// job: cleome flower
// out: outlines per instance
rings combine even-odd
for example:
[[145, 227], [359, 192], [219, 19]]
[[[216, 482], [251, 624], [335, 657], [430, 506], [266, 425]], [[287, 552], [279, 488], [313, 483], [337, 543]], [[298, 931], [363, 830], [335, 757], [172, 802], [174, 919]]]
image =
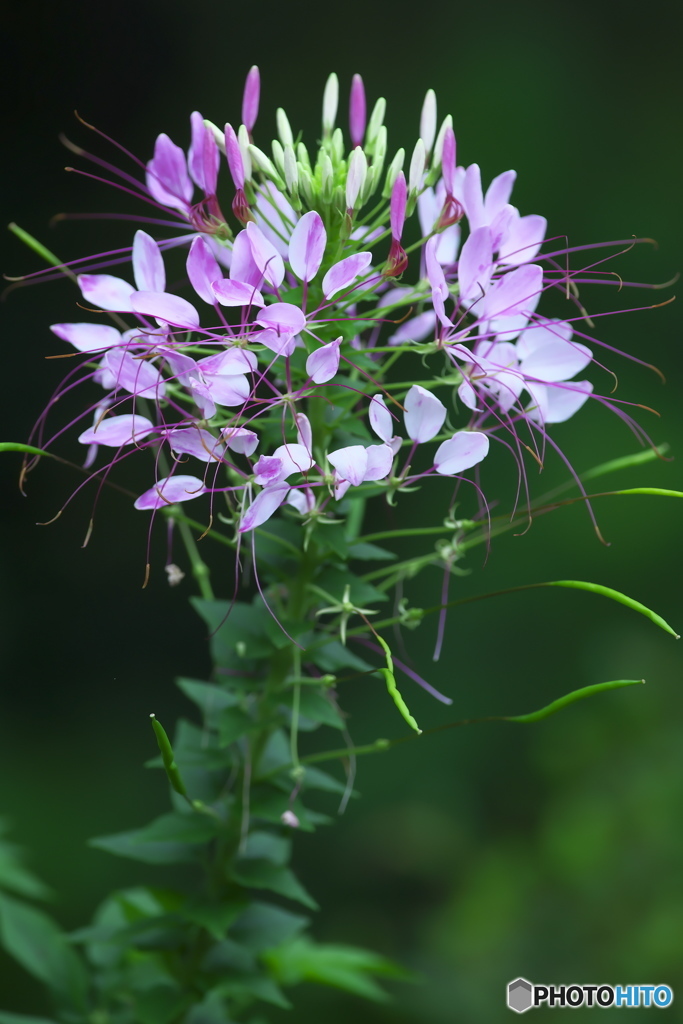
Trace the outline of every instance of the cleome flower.
[[[484, 191], [480, 166], [456, 164], [456, 140], [450, 116], [438, 126], [434, 92], [426, 94], [418, 137], [410, 156], [400, 149], [389, 161], [384, 99], [369, 112], [360, 75], [351, 84], [349, 144], [337, 122], [338, 81], [332, 74], [324, 91], [321, 142], [315, 153], [296, 139], [284, 110], [277, 113], [278, 136], [267, 151], [254, 143], [260, 88], [257, 68], [247, 76], [241, 125], [218, 127], [193, 112], [188, 152], [162, 133], [140, 180], [118, 171], [155, 210], [145, 230], [136, 230], [129, 253], [78, 262], [80, 295], [93, 320], [52, 325], [52, 333], [74, 350], [75, 366], [53, 400], [81, 384], [89, 390], [77, 432], [91, 479], [131, 456], [146, 457], [153, 480], [134, 506], [149, 511], [205, 495], [241, 534], [255, 530], [283, 507], [304, 518], [337, 516], [355, 489], [395, 495], [438, 476], [462, 478], [486, 459], [492, 439], [517, 450], [543, 451], [549, 427], [570, 420], [592, 396], [615, 411], [640, 437], [643, 433], [617, 401], [597, 394], [586, 373], [599, 340], [587, 334], [588, 321], [577, 288], [601, 279], [599, 271], [569, 269], [570, 250], [554, 251], [543, 216], [522, 213], [510, 203], [516, 173], [498, 173]], [[540, 312], [549, 292], [569, 299], [565, 317]], [[44, 413], [31, 439], [49, 447], [65, 428], [50, 436]], [[100, 271], [129, 257], [132, 270], [120, 276]], [[401, 384], [394, 368], [398, 359], [404, 369]]]

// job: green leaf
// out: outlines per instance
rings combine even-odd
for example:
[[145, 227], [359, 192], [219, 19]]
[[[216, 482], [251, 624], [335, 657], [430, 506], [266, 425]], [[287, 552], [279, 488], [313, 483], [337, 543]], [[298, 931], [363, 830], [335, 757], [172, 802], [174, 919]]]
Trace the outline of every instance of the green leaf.
[[292, 1005], [272, 979], [260, 974], [223, 982], [214, 991], [233, 997], [247, 996], [264, 1001], [285, 1009], [291, 1009]]
[[223, 687], [198, 680], [183, 678], [178, 678], [175, 683], [179, 688], [200, 710], [205, 719], [209, 719], [216, 713], [239, 704], [240, 696]]
[[220, 941], [210, 947], [202, 961], [202, 970], [208, 973], [214, 973], [223, 977], [227, 974], [251, 974], [256, 970], [257, 962], [253, 951], [231, 938], [227, 938]]
[[[316, 725], [326, 725], [338, 729], [344, 729], [344, 721], [339, 712], [325, 694], [317, 691], [312, 687], [301, 687], [299, 698], [299, 715]], [[283, 702], [290, 710], [294, 698], [293, 691], [283, 695]]]
[[[45, 246], [27, 231], [12, 221], [7, 228], [28, 247], [38, 254], [44, 261], [53, 266], [63, 268], [63, 262]], [[67, 276], [74, 276], [72, 271], [68, 268], [64, 266], [63, 271]]]
[[191, 922], [199, 925], [207, 931], [217, 940], [223, 939], [229, 928], [245, 909], [246, 901], [242, 899], [232, 899], [218, 903], [208, 903], [196, 902], [183, 907], [181, 911], [182, 917]]
[[272, 646], [265, 632], [264, 619], [260, 609], [242, 602], [212, 601], [200, 598], [191, 598], [192, 605], [208, 626], [213, 660], [218, 666], [235, 670], [248, 669], [250, 660], [268, 657], [272, 652]]
[[291, 869], [283, 866], [274, 864], [270, 860], [263, 859], [243, 860], [235, 863], [229, 874], [232, 879], [245, 887], [270, 890], [289, 899], [299, 902], [312, 909], [318, 909], [318, 905], [298, 880]]
[[253, 788], [250, 804], [251, 812], [254, 818], [259, 818], [271, 823], [281, 825], [281, 817], [284, 812], [289, 809], [293, 810], [299, 820], [299, 827], [301, 831], [308, 832], [314, 831], [315, 824], [328, 824], [331, 820], [328, 815], [321, 814], [303, 806], [300, 800], [296, 800], [290, 807], [291, 777], [282, 792], [278, 792], [271, 786], [260, 785]]
[[175, 986], [163, 985], [142, 993], [137, 994], [135, 1007], [137, 1024], [168, 1024], [179, 1016], [192, 1002], [192, 995], [184, 994]]
[[222, 996], [215, 990], [206, 994], [203, 1000], [190, 1009], [184, 1020], [183, 1024], [232, 1024]]
[[255, 900], [234, 925], [231, 932], [242, 945], [253, 952], [259, 954], [263, 951], [279, 945], [299, 934], [309, 924], [309, 918], [275, 905]]
[[244, 711], [239, 708], [234, 707], [221, 713], [218, 721], [219, 739], [221, 746], [227, 746], [242, 737], [262, 728], [260, 724], [256, 722]]
[[644, 680], [617, 680], [592, 685], [578, 689], [556, 700], [539, 710], [525, 715], [513, 716], [505, 716], [504, 720], [519, 723], [531, 723], [544, 719], [572, 703], [604, 691], [637, 684], [643, 684]]
[[87, 979], [82, 962], [54, 921], [45, 914], [7, 895], [0, 894], [0, 942], [6, 951], [33, 976], [53, 990], [58, 999], [79, 1010], [86, 1010]]
[[647, 617], [654, 623], [677, 639], [681, 638], [664, 619], [641, 603], [616, 590], [597, 584], [574, 580], [561, 580], [548, 582], [540, 585], [563, 587], [583, 590], [600, 595], [618, 602]]
[[[51, 897], [51, 891], [31, 872], [21, 864], [22, 852], [20, 848], [11, 843], [1, 840], [0, 845], [0, 889], [7, 889], [17, 894], [28, 898], [45, 900]], [[2, 825], [0, 821], [0, 831], [2, 831]]]
[[302, 937], [264, 953], [263, 959], [278, 980], [285, 985], [292, 985], [307, 981], [329, 985], [375, 1001], [386, 1001], [388, 997], [370, 975], [394, 977], [406, 976], [406, 972], [381, 956], [366, 950], [350, 946], [315, 943], [308, 938]]
[[139, 860], [146, 863], [163, 864], [195, 862], [200, 856], [202, 851], [197, 849], [198, 845], [208, 842], [217, 835], [220, 827], [219, 823], [209, 816], [197, 813], [172, 812], [157, 819], [149, 825], [142, 828], [90, 840], [90, 845], [116, 855]]
[[315, 537], [320, 553], [330, 552], [336, 555], [341, 559], [345, 561], [348, 557], [349, 549], [345, 533], [346, 527], [345, 521], [325, 523], [316, 532]]
[[347, 647], [343, 645], [337, 640], [330, 640], [312, 652], [316, 665], [325, 671], [333, 673], [342, 668], [350, 668], [362, 672], [374, 670], [373, 666], [355, 654]]
[[281, 835], [261, 830], [255, 830], [249, 834], [245, 851], [243, 856], [248, 859], [264, 859], [278, 865], [285, 865], [289, 860], [291, 853], [291, 840]]
[[319, 769], [307, 766], [302, 781], [302, 786], [303, 790], [312, 789], [340, 794], [344, 794], [347, 788], [346, 783], [339, 780], [330, 774]]

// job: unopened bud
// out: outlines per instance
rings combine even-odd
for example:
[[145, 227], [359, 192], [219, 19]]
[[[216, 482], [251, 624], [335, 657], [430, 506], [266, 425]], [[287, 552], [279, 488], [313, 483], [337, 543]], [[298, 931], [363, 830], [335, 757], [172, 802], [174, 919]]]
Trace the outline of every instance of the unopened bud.
[[321, 195], [323, 202], [330, 203], [332, 198], [334, 185], [334, 172], [332, 162], [328, 154], [321, 151], [320, 159], [321, 171]]
[[344, 157], [344, 142], [342, 130], [338, 128], [332, 133], [331, 145], [333, 162], [336, 164], [340, 163]]
[[323, 98], [322, 124], [324, 137], [330, 137], [335, 124], [337, 114], [339, 94], [339, 84], [337, 75], [333, 72], [328, 78], [324, 91]]
[[244, 172], [245, 182], [250, 182], [252, 177], [252, 163], [249, 151], [249, 134], [246, 125], [242, 124], [239, 129], [237, 135], [238, 142], [242, 158]]
[[364, 152], [359, 145], [353, 151], [350, 158], [349, 166], [346, 183], [346, 202], [347, 210], [352, 211], [358, 205], [357, 200], [364, 186], [368, 170], [367, 159]]
[[365, 150], [370, 153], [374, 152], [376, 142], [380, 129], [383, 125], [386, 109], [386, 100], [380, 97], [376, 102], [370, 117], [366, 133], [365, 144]]
[[272, 142], [273, 161], [280, 175], [284, 176], [284, 153], [283, 146], [276, 138]]
[[448, 115], [444, 120], [439, 131], [434, 148], [432, 156], [432, 170], [438, 171], [441, 163], [445, 134], [448, 128], [453, 128], [453, 123], [452, 116]]
[[300, 824], [298, 817], [294, 813], [294, 812], [288, 809], [283, 812], [281, 816], [281, 820], [283, 824], [291, 828], [298, 828]]
[[259, 170], [273, 181], [279, 189], [284, 190], [284, 182], [272, 162], [263, 151], [254, 145], [250, 143], [248, 150], [250, 156], [253, 162]]
[[244, 90], [242, 108], [242, 122], [245, 124], [250, 135], [252, 131], [258, 115], [260, 94], [260, 76], [258, 66], [252, 66], [247, 75]]
[[290, 124], [286, 114], [283, 108], [278, 108], [276, 112], [276, 120], [278, 135], [283, 147], [287, 145], [293, 145], [294, 139]]
[[314, 201], [313, 180], [310, 167], [306, 166], [297, 160], [298, 181], [298, 185], [300, 192], [304, 197], [309, 206], [314, 206]]
[[296, 151], [297, 159], [299, 163], [307, 167], [309, 171], [312, 171], [312, 167], [307, 148], [302, 142], [297, 143]]
[[169, 586], [174, 587], [178, 585], [185, 577], [185, 573], [174, 563], [169, 563], [164, 567], [166, 572]]
[[396, 178], [403, 168], [405, 157], [405, 150], [401, 147], [395, 155], [388, 169], [384, 188], [381, 196], [386, 199], [390, 198], [393, 186]]
[[418, 192], [422, 187], [426, 158], [424, 142], [420, 137], [415, 146], [411, 160], [408, 179], [408, 188], [411, 198], [415, 198]]
[[291, 191], [298, 188], [298, 181], [299, 177], [296, 158], [292, 144], [287, 144], [284, 149], [284, 170], [285, 182], [288, 190]]
[[420, 136], [424, 142], [427, 155], [431, 152], [434, 142], [436, 134], [437, 114], [437, 107], [436, 96], [434, 90], [429, 89], [426, 94], [422, 109], [420, 123]]
[[216, 125], [208, 119], [204, 119], [204, 124], [212, 133], [221, 152], [225, 155], [226, 152], [224, 132]]
[[354, 74], [352, 81], [349, 108], [349, 123], [351, 142], [352, 147], [362, 146], [366, 127], [366, 101], [364, 85], [362, 78], [359, 74]]

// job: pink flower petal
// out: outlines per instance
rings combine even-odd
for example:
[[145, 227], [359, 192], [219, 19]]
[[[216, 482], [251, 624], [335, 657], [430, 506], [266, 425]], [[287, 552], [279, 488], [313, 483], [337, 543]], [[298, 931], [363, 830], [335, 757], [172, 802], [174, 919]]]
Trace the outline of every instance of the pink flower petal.
[[182, 298], [165, 292], [139, 291], [133, 293], [131, 297], [131, 303], [135, 312], [148, 316], [153, 316], [159, 321], [183, 328], [192, 329], [199, 327], [199, 316], [196, 310], [189, 302]]
[[88, 353], [101, 351], [120, 344], [122, 339], [120, 332], [111, 326], [98, 324], [79, 323], [71, 324], [55, 324], [50, 326], [50, 330], [58, 337], [72, 345], [79, 351]]
[[530, 215], [523, 217], [517, 216], [510, 219], [500, 246], [499, 262], [508, 265], [517, 265], [526, 263], [535, 258], [545, 237], [547, 226], [547, 219], [538, 215]]
[[394, 454], [392, 449], [389, 444], [381, 444], [377, 445], [371, 445], [366, 448], [367, 460], [367, 466], [364, 478], [365, 481], [374, 481], [383, 479], [387, 477], [391, 471]]
[[219, 151], [212, 131], [205, 126], [203, 116], [196, 111], [191, 114], [191, 123], [192, 139], [188, 157], [188, 170], [193, 180], [206, 195], [213, 195], [216, 191], [219, 162]]
[[324, 254], [327, 238], [326, 233], [322, 219], [316, 211], [310, 211], [299, 220], [294, 229], [290, 239], [288, 253], [290, 266], [294, 272], [302, 281], [309, 282], [314, 278], [320, 267]]
[[224, 451], [224, 445], [208, 430], [196, 427], [174, 429], [167, 433], [166, 438], [172, 451], [176, 454], [185, 454], [194, 456], [204, 462], [221, 461]]
[[246, 428], [240, 427], [225, 427], [222, 432], [222, 437], [228, 448], [238, 453], [251, 456], [257, 447], [259, 442], [258, 434]]
[[147, 187], [155, 200], [165, 206], [186, 211], [192, 199], [194, 189], [187, 172], [187, 165], [184, 151], [172, 142], [166, 134], [160, 134], [156, 140], [153, 160], [148, 161], [146, 179]]
[[453, 475], [458, 474], [480, 463], [487, 456], [489, 449], [489, 440], [486, 434], [480, 432], [463, 430], [456, 433], [449, 439], [443, 442], [437, 450], [435, 457], [435, 467], [438, 474], [445, 475]]
[[253, 285], [244, 283], [238, 280], [223, 280], [214, 280], [212, 287], [216, 298], [221, 305], [235, 307], [257, 306], [262, 307], [266, 304], [261, 294]]
[[404, 401], [406, 430], [410, 438], [419, 443], [431, 440], [440, 430], [446, 418], [446, 408], [436, 396], [419, 385], [413, 385], [408, 392]]
[[369, 417], [370, 425], [375, 433], [384, 441], [388, 442], [391, 438], [393, 434], [393, 424], [392, 417], [381, 394], [375, 394], [371, 400], [369, 410]]
[[484, 226], [472, 231], [461, 250], [458, 266], [458, 273], [461, 297], [468, 303], [480, 303], [482, 296], [488, 289], [494, 267], [492, 247], [492, 238], [490, 229]]
[[159, 247], [154, 239], [144, 231], [140, 230], [135, 232], [132, 254], [132, 260], [134, 277], [138, 291], [165, 292], [166, 278], [163, 260]]
[[263, 489], [251, 504], [242, 518], [239, 528], [240, 534], [254, 529], [266, 522], [286, 499], [289, 489], [287, 484], [281, 485], [277, 484]]
[[327, 382], [335, 376], [339, 369], [341, 337], [323, 346], [309, 355], [306, 362], [306, 371], [316, 384], [322, 384]]
[[78, 275], [78, 283], [84, 298], [89, 304], [108, 311], [133, 312], [131, 297], [134, 291], [133, 287], [126, 281], [108, 274], [85, 275]]
[[134, 503], [134, 507], [139, 510], [151, 510], [178, 502], [194, 499], [207, 491], [203, 481], [191, 475], [176, 475], [160, 480], [151, 488], [140, 496]]
[[223, 274], [214, 255], [203, 238], [197, 236], [192, 243], [186, 262], [186, 267], [189, 280], [198, 296], [204, 301], [211, 305], [215, 305], [216, 299], [212, 283], [221, 281]]
[[369, 266], [372, 260], [372, 254], [368, 252], [361, 252], [345, 258], [332, 267], [323, 278], [322, 287], [325, 298], [329, 299], [338, 292], [353, 283], [357, 277], [363, 273]]
[[261, 326], [275, 330], [284, 335], [292, 335], [300, 333], [306, 325], [306, 317], [300, 308], [291, 303], [283, 302], [277, 302], [268, 306], [260, 313], [255, 322]]
[[279, 287], [284, 278], [285, 269], [283, 260], [277, 250], [258, 227], [251, 221], [246, 228], [247, 235], [251, 248], [253, 259], [266, 281], [275, 288]]
[[337, 471], [339, 477], [350, 482], [354, 486], [358, 486], [364, 479], [368, 464], [368, 457], [366, 449], [361, 445], [353, 445], [339, 449], [328, 454], [327, 458], [330, 463]]
[[295, 473], [306, 473], [313, 467], [314, 461], [309, 450], [304, 445], [297, 443], [290, 443], [278, 447], [273, 455], [280, 460], [282, 464], [282, 478], [285, 479], [289, 476]]
[[121, 388], [131, 394], [151, 399], [155, 399], [164, 395], [165, 389], [161, 375], [155, 366], [145, 360], [137, 359], [128, 351], [118, 348], [112, 348], [107, 351], [102, 361], [102, 367], [109, 371], [113, 381], [112, 388]]
[[82, 444], [97, 444], [114, 447], [141, 441], [156, 429], [152, 423], [144, 416], [131, 414], [126, 414], [112, 417], [104, 417], [97, 424], [83, 432], [78, 439]]

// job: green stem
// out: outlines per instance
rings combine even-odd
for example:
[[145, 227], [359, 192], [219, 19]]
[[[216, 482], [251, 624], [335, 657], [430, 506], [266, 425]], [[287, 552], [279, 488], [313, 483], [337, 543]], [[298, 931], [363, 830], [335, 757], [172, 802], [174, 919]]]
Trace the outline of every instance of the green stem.
[[190, 561], [193, 575], [198, 584], [201, 596], [207, 600], [214, 600], [214, 594], [210, 579], [210, 573], [208, 567], [201, 557], [193, 534], [189, 525], [182, 516], [173, 515], [173, 519], [177, 524]]

